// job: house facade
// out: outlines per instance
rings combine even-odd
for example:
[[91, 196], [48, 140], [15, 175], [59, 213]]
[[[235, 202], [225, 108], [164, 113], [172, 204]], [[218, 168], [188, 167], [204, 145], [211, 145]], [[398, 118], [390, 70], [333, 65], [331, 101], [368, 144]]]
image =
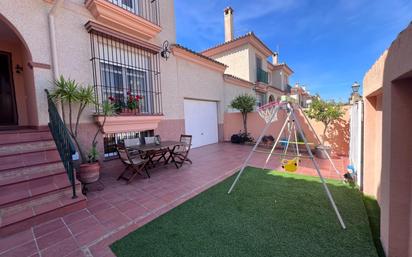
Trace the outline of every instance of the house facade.
[[381, 209], [381, 220], [380, 225], [381, 241], [387, 256], [412, 256], [412, 172], [412, 162], [410, 155], [412, 148], [412, 141], [409, 137], [410, 119], [412, 112], [410, 101], [412, 94], [412, 24], [401, 32], [386, 51], [382, 54], [365, 75], [363, 82], [364, 106], [364, 132], [363, 191], [367, 194], [376, 197]]
[[[113, 169], [115, 161], [120, 167], [121, 163], [116, 158], [116, 145], [124, 139], [158, 134], [164, 140], [178, 140], [181, 134], [192, 134], [194, 148], [223, 141], [225, 113], [232, 111], [228, 106], [233, 98], [244, 93], [256, 94], [259, 104], [280, 99], [288, 84], [288, 77], [294, 72], [285, 64], [278, 64], [276, 55], [252, 33], [235, 40], [232, 34], [222, 46], [229, 49], [220, 52], [220, 47], [213, 48], [215, 52], [219, 49], [219, 54], [211, 54], [211, 50], [198, 53], [176, 43], [174, 1], [142, 0], [52, 0], [21, 1], [3, 0], [0, 4], [0, 60], [2, 67], [0, 77], [0, 147], [14, 147], [21, 150], [21, 144], [35, 144], [39, 149], [34, 149], [29, 152], [0, 156], [0, 171], [13, 177], [12, 181], [0, 175], [0, 189], [16, 192], [33, 179], [26, 176], [28, 170], [37, 169], [36, 184], [49, 183], [50, 179], [56, 182], [53, 187], [34, 196], [30, 194], [18, 199], [11, 199], [0, 203], [1, 208], [7, 208], [9, 217], [2, 216], [0, 233], [7, 227], [17, 228], [35, 224], [62, 213], [84, 207], [85, 197], [70, 201], [71, 196], [68, 179], [60, 163], [60, 157], [56, 149], [43, 149], [45, 139], [49, 144], [53, 141], [47, 128], [49, 122], [48, 103], [45, 90], [54, 91], [53, 81], [61, 76], [72, 79], [85, 86], [92, 85], [97, 105], [86, 108], [80, 122], [79, 137], [86, 150], [90, 149], [93, 136], [99, 123], [103, 124], [102, 105], [105, 101], [113, 101], [124, 105], [130, 95], [142, 99], [139, 104], [138, 113], [130, 115], [118, 115], [107, 117], [102, 133], [98, 137], [98, 148], [103, 169]], [[58, 201], [49, 202], [47, 216], [31, 211], [42, 202], [48, 204], [51, 195], [64, 198], [58, 206], [52, 205]], [[28, 213], [20, 220], [15, 218], [16, 203]], [[234, 53], [235, 58], [231, 60], [231, 50], [244, 49], [241, 54]], [[44, 171], [46, 166], [53, 171], [58, 164], [58, 172]], [[225, 21], [232, 20], [225, 9]], [[30, 161], [19, 162], [26, 154]], [[228, 31], [231, 24], [233, 33], [233, 23], [225, 23]], [[266, 60], [273, 55], [274, 62], [270, 63]], [[60, 180], [68, 181], [61, 186]]]
[[[109, 145], [136, 132], [149, 131], [166, 139], [177, 138], [181, 133], [197, 131], [185, 131], [185, 123], [194, 124], [197, 117], [185, 116], [185, 107], [191, 109], [189, 100], [208, 101], [210, 111], [216, 112], [212, 123], [206, 127], [214, 127], [211, 138], [203, 140], [204, 144], [217, 142], [222, 136], [223, 113], [230, 110], [228, 106], [233, 98], [242, 93], [252, 93], [257, 95], [258, 105], [277, 100], [286, 92], [289, 77], [293, 72], [286, 64], [279, 64], [277, 55], [252, 33], [233, 39], [233, 9], [227, 8], [224, 13], [225, 26], [227, 30], [226, 43], [198, 53], [176, 44], [175, 22], [173, 1], [169, 1], [77, 0], [48, 1], [3, 1], [0, 6], [2, 29], [0, 41], [2, 51], [10, 56], [9, 70], [12, 74], [13, 81], [9, 83], [12, 94], [7, 95], [7, 115], [1, 125], [39, 127], [46, 126], [48, 122], [47, 103], [44, 89], [53, 90], [53, 80], [61, 75], [73, 79], [84, 85], [92, 85], [99, 104], [111, 97], [125, 102], [128, 92], [144, 97], [137, 117], [110, 117], [104, 128], [106, 138], [98, 140], [108, 144], [105, 148], [100, 144], [100, 150], [109, 156], [113, 150]], [[89, 107], [81, 122], [85, 132], [84, 142], [90, 137], [88, 131], [94, 130], [95, 122], [102, 120], [92, 115], [100, 111]], [[166, 40], [169, 44], [169, 49], [172, 53], [169, 59], [162, 58], [160, 53]], [[266, 61], [273, 55], [273, 63]]]

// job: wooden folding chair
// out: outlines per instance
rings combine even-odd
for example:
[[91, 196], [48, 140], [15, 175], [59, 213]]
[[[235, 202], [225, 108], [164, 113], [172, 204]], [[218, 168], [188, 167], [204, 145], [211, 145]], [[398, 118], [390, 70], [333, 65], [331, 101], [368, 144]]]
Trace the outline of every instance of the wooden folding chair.
[[[124, 166], [126, 166], [124, 170], [120, 175], [117, 180], [121, 179], [126, 180], [128, 185], [131, 181], [132, 181], [137, 174], [143, 175], [141, 174], [144, 170], [148, 178], [150, 178], [150, 175], [146, 167], [147, 162], [148, 164], [148, 159], [144, 159], [137, 155], [131, 156], [128, 151], [126, 147], [122, 145], [118, 145], [117, 147], [117, 151], [121, 161], [126, 165]], [[126, 174], [130, 168], [132, 174], [128, 177], [127, 178]]]
[[180, 143], [181, 142], [185, 144], [175, 146], [173, 150], [172, 149], [172, 153], [171, 157], [176, 166], [176, 168], [180, 168], [185, 163], [183, 162], [188, 162], [192, 165], [192, 162], [188, 157], [189, 152], [191, 148], [192, 136], [193, 135], [181, 135], [180, 139]]

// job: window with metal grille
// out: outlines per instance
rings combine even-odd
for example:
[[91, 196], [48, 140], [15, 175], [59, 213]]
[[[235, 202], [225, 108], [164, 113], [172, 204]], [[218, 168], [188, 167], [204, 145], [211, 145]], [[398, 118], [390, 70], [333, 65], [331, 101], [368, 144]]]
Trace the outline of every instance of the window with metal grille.
[[152, 130], [148, 130], [150, 131], [137, 132], [115, 133], [109, 133], [104, 135], [104, 153], [105, 159], [112, 159], [117, 158], [118, 154], [117, 155], [116, 145], [119, 144], [123, 144], [124, 139], [141, 138], [141, 142], [144, 137], [147, 137], [154, 136], [154, 131]]
[[96, 112], [101, 112], [101, 106], [104, 101], [111, 101], [115, 103], [119, 112], [123, 109], [127, 109], [127, 102], [129, 97], [139, 97], [138, 113], [141, 115], [156, 115], [162, 113], [160, 74], [160, 65], [159, 54], [118, 38], [95, 31], [90, 31], [92, 57], [91, 59], [93, 71], [95, 94], [97, 105]]

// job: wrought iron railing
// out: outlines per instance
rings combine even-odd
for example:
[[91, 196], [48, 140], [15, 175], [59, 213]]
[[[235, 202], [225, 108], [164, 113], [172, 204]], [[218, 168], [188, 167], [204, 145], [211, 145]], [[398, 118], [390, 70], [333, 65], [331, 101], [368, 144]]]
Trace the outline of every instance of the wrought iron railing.
[[127, 10], [127, 11], [143, 18], [157, 25], [160, 25], [159, 10], [159, 0], [106, 0], [109, 2], [123, 9]]
[[264, 71], [263, 69], [257, 68], [257, 80], [258, 82], [262, 82], [268, 84], [268, 72]]
[[128, 112], [130, 108], [128, 102], [131, 97], [135, 99], [138, 98], [138, 103], [132, 112], [138, 115], [162, 115], [162, 109], [161, 81], [160, 72], [160, 54], [149, 50], [141, 46], [100, 32], [90, 31], [91, 43], [91, 56], [96, 103], [96, 113], [102, 113], [102, 106], [105, 101], [111, 101], [115, 106], [118, 112]]
[[75, 178], [74, 167], [72, 157], [76, 152], [74, 145], [65, 125], [62, 119], [59, 114], [55, 104], [52, 99], [47, 89], [45, 89], [48, 101], [49, 122], [48, 125], [51, 132], [61, 159], [65, 168], [67, 174], [72, 188], [72, 198], [77, 198], [76, 191]]

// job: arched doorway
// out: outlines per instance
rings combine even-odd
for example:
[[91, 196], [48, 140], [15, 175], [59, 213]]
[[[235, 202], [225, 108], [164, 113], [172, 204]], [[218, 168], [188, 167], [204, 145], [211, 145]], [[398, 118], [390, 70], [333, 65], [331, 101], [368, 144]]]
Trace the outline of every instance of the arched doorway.
[[38, 122], [37, 117], [36, 96], [35, 92], [33, 71], [30, 65], [31, 61], [31, 54], [21, 35], [11, 23], [0, 14], [0, 129], [8, 129], [19, 126], [37, 126]]
[[270, 95], [269, 98], [269, 103], [272, 102], [276, 101], [275, 100], [275, 97], [272, 95]]

